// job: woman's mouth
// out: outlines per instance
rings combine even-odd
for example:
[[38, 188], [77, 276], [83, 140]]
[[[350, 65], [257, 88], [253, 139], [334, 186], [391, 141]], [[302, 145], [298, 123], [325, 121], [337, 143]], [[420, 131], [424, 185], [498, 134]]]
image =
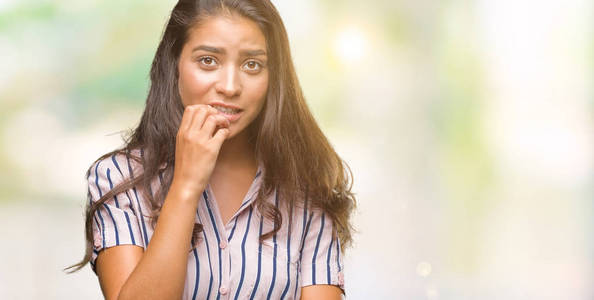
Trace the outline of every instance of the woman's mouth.
[[242, 109], [232, 108], [214, 104], [210, 104], [210, 106], [218, 110], [220, 114], [221, 114], [226, 117], [229, 121], [230, 122], [234, 122], [238, 120], [241, 115]]

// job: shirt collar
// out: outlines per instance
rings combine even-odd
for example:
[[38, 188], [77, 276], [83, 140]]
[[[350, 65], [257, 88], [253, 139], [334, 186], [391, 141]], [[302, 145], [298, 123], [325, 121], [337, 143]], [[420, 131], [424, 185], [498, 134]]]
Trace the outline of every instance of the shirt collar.
[[[231, 219], [235, 218], [236, 216], [240, 214], [246, 209], [253, 203], [262, 184], [265, 172], [264, 164], [260, 160], [258, 163], [258, 168], [256, 174], [248, 191], [242, 203], [237, 211]], [[212, 190], [209, 182], [204, 190], [201, 201], [209, 201], [209, 203], [214, 204], [212, 201]], [[197, 224], [199, 222], [198, 217], [196, 219]], [[205, 193], [207, 194], [205, 198]]]

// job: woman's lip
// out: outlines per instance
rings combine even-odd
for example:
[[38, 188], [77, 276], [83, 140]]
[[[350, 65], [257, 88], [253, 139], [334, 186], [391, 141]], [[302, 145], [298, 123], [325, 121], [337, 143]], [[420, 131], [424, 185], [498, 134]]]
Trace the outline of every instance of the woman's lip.
[[227, 118], [230, 123], [235, 122], [241, 117], [242, 111], [239, 112], [235, 114], [228, 114], [220, 111], [218, 112], [221, 116], [222, 115]]
[[232, 109], [239, 110], [241, 111], [242, 109], [239, 108], [239, 107], [227, 104], [220, 102], [213, 102], [208, 105], [213, 106], [219, 106]]

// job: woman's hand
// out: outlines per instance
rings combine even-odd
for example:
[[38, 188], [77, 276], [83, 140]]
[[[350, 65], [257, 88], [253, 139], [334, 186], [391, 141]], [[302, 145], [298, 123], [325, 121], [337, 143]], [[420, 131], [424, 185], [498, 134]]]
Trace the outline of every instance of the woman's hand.
[[197, 198], [206, 186], [214, 168], [222, 144], [229, 134], [229, 121], [223, 116], [218, 114], [217, 110], [210, 106], [202, 104], [186, 106], [176, 138], [175, 168], [172, 186], [181, 190], [193, 199]]

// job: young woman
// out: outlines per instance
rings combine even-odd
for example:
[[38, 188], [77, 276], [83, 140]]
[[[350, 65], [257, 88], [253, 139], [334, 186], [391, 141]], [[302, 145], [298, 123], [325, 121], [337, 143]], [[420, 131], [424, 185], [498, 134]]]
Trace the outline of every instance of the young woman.
[[155, 56], [150, 73], [151, 86], [141, 121], [123, 147], [98, 158], [87, 171], [89, 191], [86, 213], [86, 253], [82, 262], [70, 267], [77, 271], [89, 262], [98, 277], [104, 296], [108, 299], [338, 299], [344, 292], [342, 251], [351, 241], [352, 229], [349, 218], [356, 201], [351, 189], [352, 177], [348, 167], [336, 153], [317, 125], [306, 104], [294, 70], [286, 31], [278, 12], [269, 0], [180, 0], [173, 9]]

